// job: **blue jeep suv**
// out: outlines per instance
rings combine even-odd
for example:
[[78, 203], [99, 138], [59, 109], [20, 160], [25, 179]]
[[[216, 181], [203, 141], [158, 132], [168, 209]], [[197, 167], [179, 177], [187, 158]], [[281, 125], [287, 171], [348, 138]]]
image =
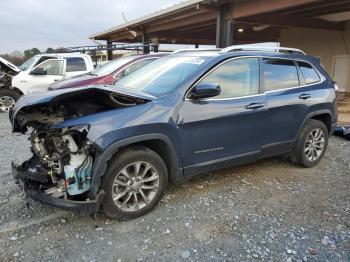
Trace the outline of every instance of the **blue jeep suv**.
[[59, 207], [82, 212], [95, 213], [102, 208], [108, 217], [120, 219], [128, 219], [140, 216], [154, 208], [161, 199], [169, 181], [181, 182], [197, 174], [255, 161], [265, 157], [288, 155], [293, 162], [305, 167], [314, 167], [322, 158], [337, 120], [336, 99], [334, 84], [321, 65], [319, 59], [309, 56], [299, 50], [284, 48], [255, 50], [235, 46], [220, 50], [181, 51], [159, 59], [119, 81], [116, 86], [90, 86], [78, 89], [69, 89], [22, 97], [10, 113], [13, 132], [30, 133], [32, 157], [20, 165], [12, 164], [13, 175], [23, 186], [27, 196], [35, 200]]

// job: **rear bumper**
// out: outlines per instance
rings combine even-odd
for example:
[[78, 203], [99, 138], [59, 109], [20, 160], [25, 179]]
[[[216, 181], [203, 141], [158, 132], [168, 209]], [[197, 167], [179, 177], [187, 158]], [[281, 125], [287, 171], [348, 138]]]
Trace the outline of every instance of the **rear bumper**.
[[33, 173], [30, 173], [21, 166], [12, 163], [12, 175], [14, 179], [20, 182], [23, 188], [25, 195], [30, 198], [41, 203], [62, 209], [80, 213], [89, 214], [97, 213], [99, 210], [104, 197], [105, 193], [104, 191], [100, 191], [96, 196], [95, 200], [80, 201], [64, 199], [51, 196], [44, 193], [38, 189], [38, 184], [44, 183], [44, 175], [40, 174], [33, 175]]

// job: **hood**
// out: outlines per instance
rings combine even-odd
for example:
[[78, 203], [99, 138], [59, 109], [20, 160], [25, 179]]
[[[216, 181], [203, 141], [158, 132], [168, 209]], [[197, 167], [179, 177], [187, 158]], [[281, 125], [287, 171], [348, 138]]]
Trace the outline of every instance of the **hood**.
[[19, 99], [14, 108], [9, 114], [13, 129], [13, 132], [18, 132], [25, 133], [28, 126], [34, 127], [41, 125], [50, 126], [69, 119], [81, 117], [101, 112], [108, 111], [120, 108], [124, 108], [146, 103], [155, 99], [155, 97], [146, 93], [138, 91], [120, 88], [113, 86], [88, 86], [77, 89], [73, 88], [52, 91], [44, 93], [24, 96]]
[[5, 59], [1, 57], [0, 58], [0, 66], [1, 68], [14, 73], [18, 73], [22, 71], [21, 69], [20, 69], [16, 66], [10, 62]]
[[74, 77], [64, 79], [60, 81], [55, 82], [49, 86], [49, 90], [53, 90], [57, 89], [66, 88], [75, 87], [83, 85], [94, 84], [92, 83], [102, 78], [103, 77], [89, 74], [82, 74], [84, 75], [72, 76]]

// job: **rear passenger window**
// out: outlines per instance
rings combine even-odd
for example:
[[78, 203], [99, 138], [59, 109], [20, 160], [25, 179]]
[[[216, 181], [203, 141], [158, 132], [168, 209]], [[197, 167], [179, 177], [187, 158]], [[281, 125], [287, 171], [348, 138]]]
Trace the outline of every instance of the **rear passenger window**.
[[306, 84], [310, 84], [315, 83], [320, 81], [320, 78], [318, 74], [314, 68], [309, 64], [305, 62], [298, 62], [300, 69], [304, 78]]
[[264, 70], [264, 75], [265, 91], [272, 91], [299, 86], [299, 82], [298, 73], [297, 69], [293, 61], [289, 60], [264, 58], [263, 60]]
[[221, 94], [214, 98], [232, 98], [245, 96], [254, 95], [259, 93], [259, 62], [258, 58], [244, 58], [240, 59], [236, 59], [225, 63], [221, 65], [214, 70], [201, 80], [202, 83], [216, 83], [220, 85], [221, 89]]
[[85, 71], [87, 70], [86, 65], [84, 59], [79, 57], [74, 57], [76, 58], [67, 58], [66, 71], [67, 72]]

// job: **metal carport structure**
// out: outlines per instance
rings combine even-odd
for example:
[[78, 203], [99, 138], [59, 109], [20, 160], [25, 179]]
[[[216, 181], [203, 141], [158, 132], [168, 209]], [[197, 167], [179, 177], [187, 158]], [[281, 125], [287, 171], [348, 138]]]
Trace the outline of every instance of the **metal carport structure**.
[[[96, 40], [106, 40], [108, 44], [115, 42], [142, 42], [146, 44], [151, 41], [157, 43], [169, 43], [203, 45], [210, 45], [214, 44], [218, 47], [224, 47], [235, 43], [244, 43], [274, 41], [278, 41], [282, 27], [298, 27], [334, 30], [345, 30], [345, 23], [341, 21], [326, 21], [322, 16], [350, 10], [350, 0], [335, 0], [331, 1], [317, 0], [238, 0], [234, 1], [216, 0], [190, 0], [113, 28], [94, 34], [90, 38]], [[145, 53], [149, 52], [146, 46]]]

